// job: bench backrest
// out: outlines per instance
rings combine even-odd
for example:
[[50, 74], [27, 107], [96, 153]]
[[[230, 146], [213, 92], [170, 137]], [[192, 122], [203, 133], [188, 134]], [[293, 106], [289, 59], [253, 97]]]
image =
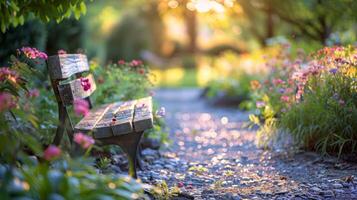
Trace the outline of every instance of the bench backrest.
[[[90, 74], [84, 77], [82, 73], [89, 71], [89, 67], [88, 62], [86, 55], [80, 54], [60, 54], [58, 55], [50, 56], [47, 61], [47, 65], [53, 88], [58, 102], [59, 102], [65, 106], [72, 105], [75, 99], [83, 99], [88, 97], [96, 90], [96, 85], [93, 76]], [[89, 87], [82, 86], [84, 84], [89, 85]]]

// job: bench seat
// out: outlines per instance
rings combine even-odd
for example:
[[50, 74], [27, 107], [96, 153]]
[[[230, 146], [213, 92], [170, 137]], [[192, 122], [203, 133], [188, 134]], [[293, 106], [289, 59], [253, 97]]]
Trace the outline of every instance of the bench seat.
[[117, 102], [103, 105], [97, 108], [91, 109], [89, 113], [75, 126], [75, 132], [83, 132], [85, 133], [92, 132], [95, 139], [105, 138], [142, 131], [152, 128], [153, 124], [152, 103], [152, 97], [147, 97], [145, 98], [129, 101]]

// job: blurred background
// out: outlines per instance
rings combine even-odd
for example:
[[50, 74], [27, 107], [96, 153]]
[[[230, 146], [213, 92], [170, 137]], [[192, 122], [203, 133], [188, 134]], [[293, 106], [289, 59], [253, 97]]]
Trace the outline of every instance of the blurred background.
[[59, 48], [69, 53], [84, 52], [92, 59], [101, 65], [116, 62], [121, 59], [128, 61], [135, 59], [141, 59], [151, 67], [153, 74], [152, 78], [156, 85], [162, 87], [188, 87], [205, 86], [213, 80], [224, 80], [227, 87], [234, 84], [239, 77], [251, 77], [258, 76], [264, 73], [264, 56], [274, 54], [276, 44], [290, 44], [292, 51], [297, 51], [297, 46], [308, 52], [327, 46], [339, 44], [356, 44], [357, 32], [357, 1], [350, 0], [204, 0], [102, 0], [88, 2], [86, 14], [78, 20], [74, 19], [66, 19], [59, 23], [53, 22], [46, 24], [36, 20], [28, 21], [22, 26], [11, 28], [4, 33], [0, 33], [1, 47], [0, 54], [1, 65], [5, 65], [8, 61], [9, 56], [18, 48], [22, 46], [33, 46], [45, 51], [50, 55], [55, 54]]

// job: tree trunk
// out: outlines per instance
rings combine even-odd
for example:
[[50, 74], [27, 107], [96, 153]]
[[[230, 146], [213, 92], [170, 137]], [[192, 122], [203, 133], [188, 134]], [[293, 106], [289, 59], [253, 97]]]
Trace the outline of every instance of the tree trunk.
[[185, 9], [184, 17], [185, 17], [186, 28], [188, 39], [188, 43], [187, 50], [188, 52], [193, 54], [196, 52], [197, 48], [197, 15], [196, 11], [192, 11], [188, 9]]

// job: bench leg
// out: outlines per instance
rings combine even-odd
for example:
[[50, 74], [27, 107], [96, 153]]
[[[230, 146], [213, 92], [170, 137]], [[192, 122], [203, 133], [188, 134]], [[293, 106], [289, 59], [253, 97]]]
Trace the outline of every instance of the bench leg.
[[142, 159], [142, 152], [141, 154], [142, 150], [141, 145], [139, 145], [138, 148], [136, 160], [137, 160], [138, 168], [141, 170], [143, 170], [144, 166]]
[[63, 135], [65, 131], [66, 122], [65, 107], [60, 104], [59, 103], [58, 107], [59, 123], [57, 128], [55, 137], [52, 143], [57, 146], [59, 145], [62, 139]]
[[137, 165], [137, 155], [140, 142], [143, 132], [135, 132], [127, 134], [116, 136], [109, 138], [104, 138], [98, 139], [104, 143], [102, 144], [114, 144], [120, 146], [121, 148], [126, 154], [128, 158], [129, 170], [129, 175], [134, 178], [136, 179], [137, 177], [136, 169]]

